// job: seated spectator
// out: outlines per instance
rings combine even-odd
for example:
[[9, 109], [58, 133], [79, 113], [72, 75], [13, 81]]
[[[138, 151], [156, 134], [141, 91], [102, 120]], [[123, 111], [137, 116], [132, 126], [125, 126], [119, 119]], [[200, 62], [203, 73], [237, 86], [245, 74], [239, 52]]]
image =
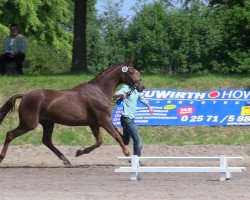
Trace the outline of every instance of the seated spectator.
[[0, 73], [4, 75], [6, 72], [6, 64], [10, 62], [15, 61], [17, 66], [17, 73], [21, 75], [22, 73], [23, 75], [22, 66], [22, 62], [24, 61], [25, 57], [25, 52], [26, 48], [25, 45], [25, 41], [23, 35], [19, 34], [18, 31], [18, 25], [16, 24], [11, 24], [10, 27], [10, 34], [6, 39], [4, 45], [4, 53], [0, 58]]

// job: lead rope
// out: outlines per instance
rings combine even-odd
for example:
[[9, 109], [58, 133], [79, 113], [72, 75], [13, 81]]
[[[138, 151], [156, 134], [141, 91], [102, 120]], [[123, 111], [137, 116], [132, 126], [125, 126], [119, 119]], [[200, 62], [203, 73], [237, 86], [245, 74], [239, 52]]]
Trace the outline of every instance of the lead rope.
[[[135, 89], [136, 88], [132, 86], [132, 88], [130, 85], [130, 91], [126, 93], [127, 97], [129, 97]], [[123, 100], [123, 99], [124, 98], [120, 97], [116, 100], [113, 101], [118, 105], [120, 105]]]

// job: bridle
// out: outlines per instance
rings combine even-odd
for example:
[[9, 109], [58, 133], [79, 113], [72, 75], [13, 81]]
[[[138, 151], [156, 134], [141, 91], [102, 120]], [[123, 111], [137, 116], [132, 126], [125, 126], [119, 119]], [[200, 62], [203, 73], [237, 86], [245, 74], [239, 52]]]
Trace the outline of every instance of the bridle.
[[126, 66], [122, 68], [122, 72], [125, 73], [125, 84], [126, 84], [130, 87], [132, 91], [136, 89], [137, 89], [136, 84], [141, 82], [141, 79], [133, 80], [132, 78], [128, 72], [129, 71], [127, 66]]
[[136, 84], [141, 82], [141, 80], [140, 79], [136, 80], [133, 80], [129, 74], [130, 73], [125, 73], [125, 77], [126, 83], [130, 88], [134, 90], [135, 89], [137, 89]]
[[[137, 89], [136, 84], [141, 82], [141, 79], [133, 80], [129, 73], [127, 72], [129, 71], [127, 66], [124, 66], [122, 69], [123, 74], [124, 72], [125, 78], [125, 84], [126, 84], [130, 87], [130, 91], [126, 93], [127, 97], [128, 97], [132, 94], [135, 89]], [[121, 97], [116, 100], [115, 101], [118, 106], [123, 100], [123, 98]]]

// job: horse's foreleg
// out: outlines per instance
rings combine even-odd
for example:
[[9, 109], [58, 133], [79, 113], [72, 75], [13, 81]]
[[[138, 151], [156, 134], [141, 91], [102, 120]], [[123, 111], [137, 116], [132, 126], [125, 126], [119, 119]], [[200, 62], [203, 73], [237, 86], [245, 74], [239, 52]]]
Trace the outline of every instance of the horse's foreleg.
[[94, 136], [96, 140], [96, 143], [93, 145], [82, 150], [80, 148], [76, 153], [76, 157], [77, 157], [83, 154], [87, 154], [94, 150], [95, 149], [101, 146], [102, 143], [102, 139], [100, 133], [100, 127], [98, 126], [90, 126], [91, 129]]
[[71, 164], [69, 160], [53, 145], [52, 140], [52, 136], [54, 125], [54, 123], [46, 121], [45, 123], [45, 121], [40, 124], [43, 126], [43, 137], [42, 141], [44, 145], [45, 145], [54, 153], [58, 156], [58, 158], [62, 160], [64, 165], [70, 166]]
[[5, 156], [9, 145], [12, 140], [21, 135], [32, 129], [29, 129], [25, 128], [19, 125], [17, 128], [8, 132], [7, 131], [6, 137], [3, 148], [2, 149], [0, 155], [0, 163], [1, 163]]
[[130, 153], [128, 149], [125, 145], [122, 139], [121, 135], [118, 131], [111, 123], [108, 119], [107, 121], [103, 126], [104, 129], [119, 143], [122, 149], [125, 156], [130, 156]]

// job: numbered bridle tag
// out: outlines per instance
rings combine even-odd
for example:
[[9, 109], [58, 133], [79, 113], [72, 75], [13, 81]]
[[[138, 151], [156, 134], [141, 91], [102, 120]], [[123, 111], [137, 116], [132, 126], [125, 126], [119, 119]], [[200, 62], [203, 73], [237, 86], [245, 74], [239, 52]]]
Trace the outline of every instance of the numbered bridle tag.
[[128, 68], [129, 67], [125, 66], [123, 67], [122, 68], [122, 72], [124, 73], [128, 72]]

